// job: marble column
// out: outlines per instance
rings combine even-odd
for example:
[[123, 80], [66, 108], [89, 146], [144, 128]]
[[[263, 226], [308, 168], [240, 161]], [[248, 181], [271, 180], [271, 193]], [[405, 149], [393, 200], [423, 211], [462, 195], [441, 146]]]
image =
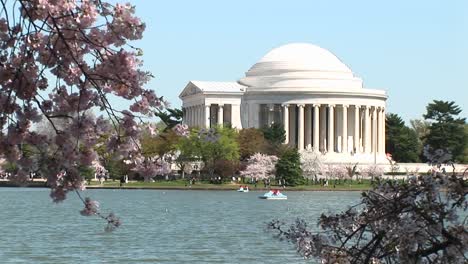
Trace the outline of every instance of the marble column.
[[363, 134], [364, 152], [366, 153], [370, 153], [371, 137], [370, 133], [371, 131], [370, 115], [369, 112], [370, 108], [369, 106], [365, 106], [364, 117], [364, 136]]
[[385, 108], [382, 108], [381, 111], [381, 118], [382, 116], [381, 123], [381, 128], [382, 126], [381, 133], [381, 146], [380, 153], [385, 154], [385, 137], [386, 121]]
[[197, 111], [196, 113], [197, 109], [195, 104], [193, 107], [192, 105], [192, 111], [191, 109], [192, 113], [192, 126], [196, 126], [196, 117]]
[[298, 107], [298, 115], [299, 113], [298, 120], [298, 150], [303, 150], [304, 148], [304, 107], [306, 107], [302, 104], [299, 104]]
[[310, 105], [306, 105], [305, 111], [305, 148], [311, 147], [312, 133], [312, 106]]
[[205, 128], [210, 128], [210, 121], [211, 117], [210, 114], [211, 114], [210, 112], [211, 106], [210, 104], [206, 104], [205, 107], [204, 120], [204, 124]]
[[193, 107], [193, 126], [198, 126], [198, 106], [196, 105], [194, 106]]
[[195, 118], [194, 112], [194, 108], [195, 110], [194, 106], [191, 106], [190, 109], [190, 122], [191, 126], [194, 126], [194, 116]]
[[382, 121], [382, 108], [380, 107], [378, 108], [377, 109], [377, 146], [376, 150], [379, 154], [381, 153], [382, 137], [382, 125], [381, 127]]
[[360, 113], [360, 106], [358, 105], [354, 105], [354, 111], [355, 109], [354, 116], [354, 152], [356, 153], [360, 153], [360, 121], [359, 117]]
[[335, 151], [334, 144], [334, 105], [329, 105], [329, 109], [328, 107], [329, 113], [328, 132], [328, 150], [326, 150], [330, 153]]
[[284, 104], [282, 105], [283, 109], [283, 124], [285, 132], [285, 142], [283, 143], [288, 144], [289, 142], [289, 106], [288, 104]]
[[220, 104], [218, 105], [218, 109], [217, 124], [220, 126], [224, 125], [223, 124], [224, 109], [224, 105]]
[[186, 112], [186, 107], [182, 107], [182, 115], [183, 113], [182, 120], [182, 124], [184, 125], [186, 124], [186, 120], [187, 114], [186, 116], [187, 110]]
[[298, 108], [296, 104], [294, 104], [290, 106], [289, 111], [289, 130], [290, 128], [289, 135], [290, 139], [289, 141], [289, 145], [293, 147], [298, 147], [297, 135], [298, 131], [298, 119], [297, 121], [298, 113]]
[[203, 105], [200, 105], [196, 108], [198, 109], [197, 118], [197, 123], [198, 127], [202, 127], [203, 125]]
[[319, 113], [320, 105], [316, 104], [314, 104], [313, 107], [314, 107], [313, 130], [314, 130], [313, 135], [313, 147], [316, 152], [319, 152]]
[[372, 127], [372, 144], [371, 153], [377, 152], [377, 115], [377, 111], [376, 107], [374, 107], [371, 109]]
[[320, 134], [319, 132], [320, 140], [320, 151], [327, 151], [327, 138], [326, 140], [327, 132], [326, 126], [327, 122], [327, 114], [326, 116], [327, 107], [326, 105], [322, 105], [320, 108]]
[[347, 118], [348, 114], [347, 113], [348, 105], [343, 105], [342, 108], [343, 109], [342, 114], [342, 145], [341, 150], [342, 148], [342, 153], [348, 153], [348, 135], [347, 133], [348, 129], [348, 125]]
[[195, 115], [195, 120], [194, 125], [199, 127], [200, 125], [200, 121], [199, 123], [200, 117], [200, 106], [198, 105], [196, 105], [194, 111], [195, 109], [194, 113], [195, 113], [194, 117]]

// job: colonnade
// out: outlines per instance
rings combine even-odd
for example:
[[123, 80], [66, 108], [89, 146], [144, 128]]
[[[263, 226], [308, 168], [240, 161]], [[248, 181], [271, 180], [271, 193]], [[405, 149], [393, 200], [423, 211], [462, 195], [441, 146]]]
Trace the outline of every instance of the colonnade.
[[331, 153], [385, 153], [385, 109], [381, 107], [365, 105], [350, 105], [342, 104], [338, 105], [330, 104], [283, 104], [282, 106], [284, 131], [286, 132], [286, 143], [292, 145], [296, 145], [299, 150], [309, 147], [313, 147], [317, 151]]
[[[277, 118], [273, 118], [273, 113], [269, 112], [266, 119], [268, 123], [274, 119], [282, 121], [286, 135], [286, 143], [295, 146], [300, 150], [311, 147], [315, 150], [326, 153], [374, 153], [385, 154], [385, 108], [380, 106], [364, 105], [332, 104], [319, 104], [294, 104], [270, 105], [268, 109], [278, 114]], [[189, 126], [195, 126], [208, 128], [216, 124], [221, 126], [226, 123], [233, 122], [233, 115], [240, 115], [239, 106], [224, 104], [200, 104], [183, 108], [183, 122]], [[258, 111], [259, 107], [252, 107], [251, 111]], [[253, 126], [260, 127], [260, 123], [255, 122]], [[262, 115], [259, 110], [258, 116]]]
[[[183, 109], [183, 123], [189, 126], [193, 126], [209, 128], [213, 124], [222, 125], [227, 122], [231, 121], [228, 117], [228, 120], [224, 120], [224, 111], [225, 105], [221, 104], [212, 105], [210, 104], [204, 104], [202, 105], [196, 105], [185, 107]], [[216, 115], [212, 115], [212, 107], [216, 107], [215, 110], [217, 111]], [[217, 120], [213, 120], [214, 117]]]

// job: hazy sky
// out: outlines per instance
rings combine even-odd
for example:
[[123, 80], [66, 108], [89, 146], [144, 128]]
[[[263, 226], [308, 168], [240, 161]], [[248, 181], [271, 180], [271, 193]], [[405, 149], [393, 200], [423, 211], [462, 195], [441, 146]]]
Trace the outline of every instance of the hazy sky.
[[175, 107], [182, 105], [178, 96], [189, 80], [235, 81], [243, 76], [249, 68], [272, 48], [292, 42], [309, 42], [330, 50], [352, 69], [356, 75], [363, 79], [365, 88], [385, 89], [389, 95], [388, 111], [399, 114], [407, 121], [414, 118], [421, 118], [427, 104], [434, 99], [453, 100], [464, 109], [463, 116], [468, 117], [468, 1], [371, 1], [334, 1], [290, 0], [286, 1], [246, 0], [225, 1], [213, 0], [182, 1], [178, 0], [164, 1], [137, 0], [131, 2], [137, 7], [137, 14], [148, 24], [143, 40], [136, 43], [144, 52], [144, 66], [157, 77], [149, 84], [160, 95], [164, 95]]

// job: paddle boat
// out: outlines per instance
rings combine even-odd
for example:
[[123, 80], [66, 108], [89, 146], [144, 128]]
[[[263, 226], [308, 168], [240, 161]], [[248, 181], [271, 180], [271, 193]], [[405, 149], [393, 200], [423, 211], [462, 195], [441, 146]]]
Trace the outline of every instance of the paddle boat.
[[241, 192], [249, 192], [249, 187], [247, 186], [240, 186], [240, 188], [236, 191]]
[[271, 191], [270, 191], [261, 196], [259, 196], [260, 199], [273, 200], [286, 200], [287, 198], [287, 196], [283, 194], [278, 190], [273, 190]]

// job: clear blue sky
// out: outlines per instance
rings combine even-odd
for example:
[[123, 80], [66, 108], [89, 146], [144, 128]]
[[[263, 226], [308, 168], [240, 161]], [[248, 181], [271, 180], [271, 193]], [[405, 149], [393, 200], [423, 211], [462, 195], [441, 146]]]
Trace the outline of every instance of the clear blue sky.
[[388, 111], [399, 114], [407, 121], [414, 118], [421, 118], [427, 104], [434, 99], [453, 100], [464, 109], [462, 116], [468, 117], [468, 0], [452, 1], [334, 1], [290, 0], [286, 1], [246, 0], [225, 1], [213, 0], [182, 1], [178, 0], [164, 1], [131, 1], [137, 7], [137, 14], [148, 24], [143, 40], [134, 44], [144, 50], [144, 66], [157, 77], [148, 85], [164, 96], [175, 106], [179, 107], [181, 103], [178, 95], [189, 80], [234, 81], [242, 77], [253, 64], [272, 48], [292, 42], [309, 42], [330, 50], [364, 80], [364, 87], [384, 89], [389, 93]]

